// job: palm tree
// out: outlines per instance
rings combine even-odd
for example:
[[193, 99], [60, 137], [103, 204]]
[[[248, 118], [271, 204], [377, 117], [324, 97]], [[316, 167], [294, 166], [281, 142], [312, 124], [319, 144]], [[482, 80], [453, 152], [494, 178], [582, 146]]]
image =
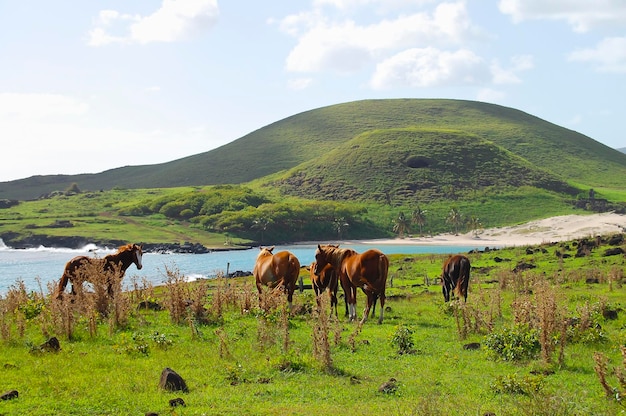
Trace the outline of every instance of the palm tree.
[[273, 222], [270, 218], [262, 217], [256, 218], [253, 222], [252, 228], [259, 229], [261, 234], [260, 243], [263, 244], [264, 237], [264, 233], [267, 229], [269, 225]]
[[341, 239], [342, 237], [343, 232], [345, 228], [349, 227], [349, 223], [346, 222], [344, 217], [339, 217], [341, 218], [335, 218], [333, 222], [333, 226], [337, 232], [338, 239]]
[[454, 229], [455, 235], [458, 235], [459, 231], [459, 227], [462, 223], [462, 215], [459, 210], [455, 207], [453, 207], [450, 211], [447, 218], [446, 217], [446, 222], [453, 225]]
[[405, 232], [409, 231], [410, 227], [410, 221], [405, 215], [403, 212], [400, 212], [398, 216], [394, 221], [393, 231], [397, 233], [400, 238], [402, 238], [403, 237]]
[[477, 237], [480, 232], [481, 229], [482, 231], [483, 226], [479, 218], [475, 216], [471, 216], [467, 223], [468, 228], [473, 232], [474, 237]]
[[423, 227], [426, 223], [426, 215], [427, 211], [422, 209], [418, 206], [412, 213], [411, 221], [419, 226], [419, 234], [422, 235]]

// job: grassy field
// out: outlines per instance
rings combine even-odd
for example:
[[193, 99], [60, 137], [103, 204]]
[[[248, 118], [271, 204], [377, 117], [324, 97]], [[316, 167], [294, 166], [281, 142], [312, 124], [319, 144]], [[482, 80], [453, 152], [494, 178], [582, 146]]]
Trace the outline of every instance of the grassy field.
[[[155, 288], [135, 280], [135, 290], [98, 303], [98, 293], [74, 301], [52, 299], [48, 293], [27, 293], [18, 282], [0, 302], [0, 364], [3, 369], [0, 381], [0, 393], [18, 389], [19, 398], [0, 402], [0, 415], [123, 415], [148, 413], [187, 415], [213, 414], [230, 415], [388, 414], [393, 415], [614, 415], [626, 412], [622, 398], [626, 394], [624, 348], [626, 344], [624, 300], [625, 255], [605, 256], [607, 249], [626, 248], [623, 239], [610, 245], [606, 239], [598, 247], [572, 242], [471, 253], [472, 277], [467, 305], [456, 302], [444, 305], [438, 278], [444, 255], [391, 255], [385, 321], [378, 326], [373, 318], [362, 325], [328, 317], [329, 308], [324, 296], [321, 315], [316, 312], [315, 300], [310, 290], [295, 294], [293, 311], [287, 314], [282, 294], [263, 294], [264, 301], [275, 304], [267, 310], [261, 310], [252, 278], [218, 279], [187, 284], [177, 270], [169, 270], [167, 285]], [[167, 366], [185, 378], [189, 392], [171, 392], [159, 388], [160, 373]], [[52, 335], [60, 340], [61, 350], [53, 353], [39, 347]], [[164, 307], [160, 311], [136, 309], [140, 301], [153, 301]], [[186, 406], [170, 408], [169, 400], [182, 397]], [[358, 308], [363, 306], [364, 296], [358, 295]]]

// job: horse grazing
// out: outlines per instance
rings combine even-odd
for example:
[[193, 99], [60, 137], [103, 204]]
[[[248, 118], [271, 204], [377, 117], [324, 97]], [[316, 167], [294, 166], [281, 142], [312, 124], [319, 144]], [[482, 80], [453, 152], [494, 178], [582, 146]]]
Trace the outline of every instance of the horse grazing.
[[378, 324], [382, 323], [384, 315], [385, 292], [389, 263], [387, 256], [377, 249], [371, 249], [359, 254], [351, 249], [342, 249], [334, 245], [318, 245], [315, 255], [316, 263], [314, 273], [318, 276], [327, 264], [331, 264], [333, 268], [337, 271], [339, 280], [344, 291], [349, 311], [349, 320], [356, 320], [356, 288], [361, 288], [367, 298], [367, 303], [361, 323], [364, 323], [367, 319], [371, 308], [379, 298], [381, 309]]
[[[84, 281], [90, 281], [92, 276], [88, 275], [94, 271], [104, 274], [109, 274], [118, 273], [117, 277], [121, 280], [129, 266], [134, 263], [138, 270], [142, 269], [142, 246], [135, 244], [128, 244], [118, 248], [116, 253], [107, 255], [103, 258], [94, 258], [86, 256], [77, 256], [70, 260], [66, 265], [64, 271], [57, 288], [57, 298], [61, 297], [69, 280], [72, 284], [72, 294], [76, 294], [75, 286], [81, 286]], [[110, 297], [113, 293], [113, 282], [107, 275], [107, 290]]]
[[[327, 291], [329, 295], [331, 306], [331, 315], [334, 308], [335, 316], [337, 316], [337, 306], [338, 302], [337, 298], [338, 284], [338, 276], [331, 264], [326, 264], [319, 274], [320, 275], [315, 274], [316, 262], [313, 262], [309, 268], [312, 287], [316, 296], [318, 297], [325, 291]], [[319, 306], [319, 299], [318, 304]]]
[[442, 274], [442, 289], [445, 301], [446, 302], [450, 301], [452, 291], [460, 299], [462, 296], [465, 302], [467, 299], [467, 294], [470, 277], [470, 269], [471, 267], [469, 259], [465, 256], [461, 255], [450, 256], [444, 263]]
[[272, 253], [274, 246], [270, 247], [261, 247], [253, 270], [259, 295], [261, 295], [263, 286], [271, 288], [281, 287], [287, 295], [288, 303], [290, 310], [292, 303], [293, 296], [300, 271], [300, 263], [296, 256], [288, 251], [282, 251], [275, 254]]

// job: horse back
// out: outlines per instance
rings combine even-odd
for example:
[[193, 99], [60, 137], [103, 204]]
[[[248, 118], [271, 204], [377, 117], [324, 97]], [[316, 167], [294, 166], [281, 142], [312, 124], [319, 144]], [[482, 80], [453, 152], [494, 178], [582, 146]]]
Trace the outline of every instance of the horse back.
[[443, 270], [445, 274], [456, 281], [460, 277], [469, 276], [470, 264], [469, 260], [466, 256], [460, 255], [455, 255], [448, 258], [444, 264]]
[[275, 254], [272, 259], [274, 274], [281, 277], [286, 280], [290, 281], [294, 281], [298, 278], [300, 270], [300, 265], [299, 261], [295, 255], [288, 251], [282, 251]]
[[379, 250], [375, 249], [370, 249], [358, 255], [351, 256], [345, 259], [344, 263], [347, 274], [353, 282], [358, 279], [362, 284], [367, 284], [376, 288], [376, 290], [384, 290], [388, 274], [389, 261], [386, 255]]
[[90, 262], [90, 258], [86, 256], [76, 256], [66, 263], [64, 271], [64, 275], [74, 275], [77, 269], [82, 267]]
[[465, 256], [461, 255], [454, 255], [447, 259], [448, 260], [444, 263], [443, 272], [443, 279], [448, 281], [455, 290], [458, 296], [466, 297], [467, 293], [467, 290], [470, 278], [470, 271], [471, 267], [469, 259]]
[[257, 259], [253, 272], [257, 281], [269, 285], [277, 284], [280, 279], [286, 282], [295, 282], [299, 276], [300, 268], [300, 263], [296, 256], [286, 250], [272, 255], [262, 256]]

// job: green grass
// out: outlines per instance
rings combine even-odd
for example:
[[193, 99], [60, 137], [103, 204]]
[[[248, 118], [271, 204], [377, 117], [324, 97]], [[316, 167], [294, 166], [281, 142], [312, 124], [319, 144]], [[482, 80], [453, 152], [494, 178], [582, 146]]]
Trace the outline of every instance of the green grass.
[[[350, 225], [342, 231], [342, 239], [363, 239], [392, 237], [393, 220], [402, 212], [409, 217], [418, 206], [413, 200], [403, 205], [378, 204], [371, 202], [333, 202], [281, 196], [277, 191], [265, 192], [260, 184], [253, 184], [250, 188], [241, 186], [184, 188], [165, 188], [150, 190], [114, 190], [93, 193], [89, 192], [24, 202], [10, 208], [0, 210], [0, 237], [9, 245], [18, 245], [34, 236], [79, 237], [88, 242], [103, 244], [135, 242], [160, 243], [199, 243], [209, 247], [222, 247], [226, 241], [235, 244], [253, 244], [336, 239], [338, 234], [334, 225], [336, 219], [342, 218]], [[426, 212], [423, 232], [435, 234], [454, 231], [453, 226], [446, 221], [450, 210], [456, 208], [464, 218], [460, 232], [470, 231], [465, 225], [468, 218], [477, 217], [484, 228], [488, 228], [522, 223], [552, 216], [586, 212], [572, 208], [571, 202], [560, 194], [527, 186], [495, 192], [473, 191], [458, 199], [419, 203], [419, 207]], [[418, 234], [419, 228], [413, 223], [408, 234]], [[258, 226], [261, 219], [268, 221], [264, 230]], [[72, 227], [58, 227], [63, 222], [69, 223]]]
[[[468, 307], [494, 327], [490, 330], [484, 322], [462, 339], [453, 312], [444, 307], [439, 285], [425, 285], [425, 279], [439, 276], [444, 255], [390, 255], [391, 263], [386, 316], [382, 326], [368, 320], [359, 333], [357, 325], [341, 319], [330, 324], [329, 334], [332, 363], [330, 370], [314, 359], [313, 330], [314, 318], [307, 312], [288, 317], [288, 345], [285, 349], [285, 320], [280, 310], [265, 314], [258, 310], [251, 277], [210, 283], [209, 308], [221, 289], [252, 293], [253, 307], [248, 313], [235, 306], [226, 307], [220, 321], [207, 325], [172, 324], [168, 311], [131, 311], [127, 325], [115, 328], [102, 319], [95, 337], [90, 336], [86, 319], [79, 319], [71, 342], [59, 334], [62, 350], [57, 353], [31, 353], [29, 345], [40, 345], [46, 338], [42, 333], [42, 315], [25, 322], [24, 336], [19, 336], [17, 314], [6, 308], [8, 299], [0, 299], [0, 324], [9, 325], [11, 335], [0, 338], [1, 390], [18, 389], [20, 398], [0, 403], [0, 413], [8, 415], [29, 414], [124, 415], [151, 412], [170, 414], [168, 400], [181, 396], [188, 406], [174, 409], [178, 415], [216, 414], [259, 415], [284, 414], [370, 414], [378, 412], [393, 415], [480, 415], [490, 412], [509, 415], [614, 415], [624, 411], [622, 405], [606, 397], [594, 371], [593, 352], [603, 353], [609, 360], [609, 370], [623, 366], [619, 346], [626, 346], [623, 275], [625, 266], [624, 256], [602, 257], [606, 245], [592, 251], [591, 256], [559, 259], [556, 252], [574, 254], [577, 247], [571, 242], [542, 246], [531, 255], [522, 247], [469, 255], [473, 265]], [[539, 357], [529, 360], [508, 362], [488, 358], [485, 341], [490, 332], [508, 329], [516, 312], [512, 303], [525, 299], [537, 306], [538, 299], [517, 289], [545, 279], [556, 291], [559, 307], [570, 317], [580, 317], [582, 309], [607, 305], [619, 311], [618, 320], [599, 319], [603, 335], [595, 341], [567, 342], [562, 364], [554, 355], [549, 365]], [[187, 382], [189, 393], [159, 391], [159, 376], [165, 366], [176, 370]], [[412, 329], [415, 353], [399, 355], [391, 340], [401, 326]], [[531, 382], [541, 385], [537, 392], [529, 394], [497, 392], [506, 385], [502, 380], [527, 386]], [[294, 297], [297, 308], [315, 304], [310, 290]], [[512, 269], [520, 260], [534, 264], [538, 267], [514, 277]], [[387, 394], [377, 391], [390, 378], [397, 379], [395, 392]], [[167, 300], [167, 288], [156, 288], [155, 299]], [[465, 350], [462, 345], [472, 342], [482, 343], [481, 350]], [[585, 284], [586, 277], [599, 277], [600, 284]], [[615, 376], [608, 374], [609, 384], [619, 386]], [[502, 317], [492, 311], [495, 304], [501, 305]], [[363, 308], [364, 296], [359, 293], [357, 309]]]

